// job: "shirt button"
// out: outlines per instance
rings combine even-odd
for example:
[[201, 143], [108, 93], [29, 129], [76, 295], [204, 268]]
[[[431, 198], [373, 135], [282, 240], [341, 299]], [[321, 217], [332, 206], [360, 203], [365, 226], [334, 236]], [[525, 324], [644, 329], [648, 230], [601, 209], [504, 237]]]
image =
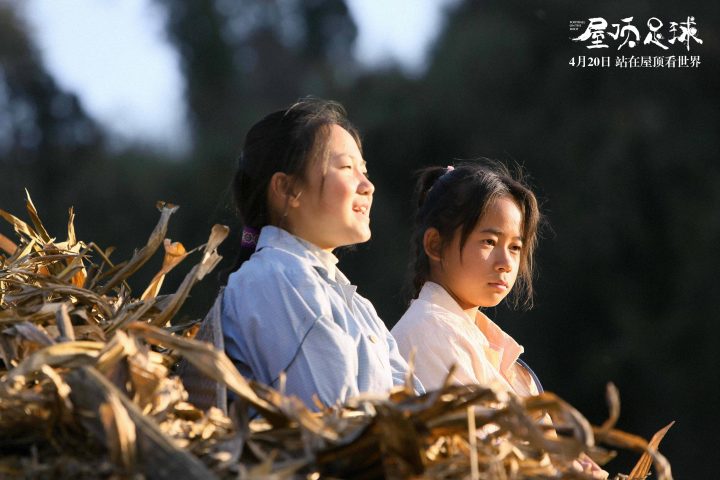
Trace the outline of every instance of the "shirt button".
[[376, 343], [378, 342], [378, 338], [375, 335], [371, 334], [369, 335], [369, 339], [372, 343]]

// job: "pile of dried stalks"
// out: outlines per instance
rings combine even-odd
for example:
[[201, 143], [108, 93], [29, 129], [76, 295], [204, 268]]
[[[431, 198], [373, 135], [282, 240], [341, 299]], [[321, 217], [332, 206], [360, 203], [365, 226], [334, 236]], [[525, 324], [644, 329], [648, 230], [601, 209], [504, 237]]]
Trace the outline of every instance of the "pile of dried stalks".
[[[0, 421], [0, 478], [405, 478], [462, 479], [589, 478], [572, 467], [577, 456], [586, 454], [603, 465], [613, 455], [597, 444], [645, 452], [630, 477], [644, 479], [653, 463], [659, 479], [671, 479], [670, 466], [656, 448], [667, 427], [648, 444], [644, 439], [613, 429], [620, 411], [616, 390], [609, 387], [610, 419], [600, 427], [591, 426], [579, 412], [550, 392], [523, 400], [480, 386], [451, 386], [417, 397], [409, 387], [395, 389], [388, 398], [362, 397], [344, 405], [313, 414], [299, 400], [243, 378], [222, 352], [169, 324], [193, 285], [214, 268], [220, 259], [216, 250], [227, 234], [227, 227], [215, 225], [199, 259], [174, 294], [158, 296], [165, 275], [191, 253], [165, 238], [169, 217], [178, 207], [160, 204], [161, 218], [146, 244], [129, 261], [115, 264], [109, 259], [111, 251], [76, 239], [71, 209], [66, 242], [58, 242], [46, 232], [28, 195], [30, 225], [0, 209], [0, 215], [14, 227], [19, 243], [0, 235], [0, 277]], [[225, 384], [238, 398], [228, 416], [220, 409], [201, 410], [187, 402], [188, 394], [172, 367], [182, 358], [212, 380]], [[133, 297], [126, 282], [163, 244], [165, 251], [163, 266], [140, 298]], [[548, 414], [553, 418], [553, 429], [536, 419]], [[249, 420], [251, 411], [260, 413], [258, 419]]]

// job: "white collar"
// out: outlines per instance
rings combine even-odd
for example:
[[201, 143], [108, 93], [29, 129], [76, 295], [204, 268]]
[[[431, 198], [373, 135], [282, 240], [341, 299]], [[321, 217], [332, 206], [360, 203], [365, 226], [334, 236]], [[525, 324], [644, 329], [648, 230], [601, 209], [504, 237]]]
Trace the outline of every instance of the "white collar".
[[518, 359], [524, 348], [513, 339], [510, 335], [505, 332], [479, 309], [477, 311], [474, 319], [469, 317], [468, 315], [451, 295], [441, 285], [427, 280], [423, 286], [418, 296], [418, 299], [432, 303], [441, 307], [456, 315], [460, 316], [474, 324], [486, 338], [492, 348], [500, 353], [502, 359], [500, 369], [503, 373]]

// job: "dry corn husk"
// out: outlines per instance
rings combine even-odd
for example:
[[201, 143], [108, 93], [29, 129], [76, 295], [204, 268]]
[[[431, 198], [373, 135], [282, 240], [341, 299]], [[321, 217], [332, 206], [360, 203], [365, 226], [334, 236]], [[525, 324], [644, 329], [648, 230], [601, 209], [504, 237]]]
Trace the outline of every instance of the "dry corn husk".
[[[179, 334], [182, 329], [167, 327], [193, 286], [219, 263], [217, 248], [227, 235], [227, 227], [215, 225], [206, 244], [199, 249], [201, 257], [174, 294], [160, 295], [164, 276], [193, 252], [165, 238], [168, 220], [178, 207], [159, 203], [161, 218], [145, 245], [130, 260], [116, 264], [110, 261], [111, 251], [76, 239], [71, 209], [66, 242], [57, 242], [45, 229], [28, 194], [27, 203], [30, 224], [0, 209], [0, 215], [14, 227], [17, 242], [0, 235], [0, 298], [0, 424], [0, 478], [321, 478], [393, 478], [465, 479], [591, 478], [575, 468], [577, 457], [586, 454], [602, 465], [613, 457], [607, 447], [644, 452], [628, 478], [645, 478], [653, 465], [658, 479], [672, 479], [669, 463], [657, 449], [670, 424], [649, 442], [613, 428], [619, 416], [619, 396], [614, 386], [608, 386], [609, 419], [599, 427], [592, 426], [577, 410], [550, 392], [523, 400], [490, 387], [449, 385], [419, 397], [413, 393], [410, 384], [395, 389], [386, 397], [365, 395], [339, 406], [312, 413], [297, 399], [243, 378], [225, 354], [211, 345]], [[181, 357], [205, 376], [228, 387], [239, 398], [228, 415], [216, 408], [201, 410], [189, 403], [187, 391], [172, 369]], [[166, 251], [162, 267], [139, 298], [133, 297], [127, 281], [162, 245]], [[537, 421], [548, 414], [554, 419], [551, 426]], [[250, 421], [253, 411], [261, 415]]]

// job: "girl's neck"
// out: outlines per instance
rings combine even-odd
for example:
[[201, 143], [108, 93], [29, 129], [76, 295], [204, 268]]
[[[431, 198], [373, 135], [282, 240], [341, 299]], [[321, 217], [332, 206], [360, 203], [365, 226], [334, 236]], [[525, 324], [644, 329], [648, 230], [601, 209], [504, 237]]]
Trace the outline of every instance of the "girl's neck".
[[479, 310], [479, 306], [475, 306], [463, 310], [466, 315], [473, 321], [476, 319], [478, 310]]
[[307, 246], [315, 251], [317, 250], [325, 252], [331, 254], [338, 247], [333, 247], [323, 246], [319, 244], [316, 240], [311, 239], [304, 235], [300, 234], [293, 227], [292, 229], [286, 220], [282, 222], [273, 224], [272, 225], [285, 231], [304, 242]]
[[332, 249], [323, 249], [312, 242], [303, 238], [293, 234], [293, 236], [299, 240], [315, 257], [317, 257], [326, 268], [331, 279], [335, 278], [336, 265], [338, 262], [338, 258], [332, 253]]
[[297, 238], [301, 239], [305, 243], [313, 247], [313, 249], [325, 252], [331, 254], [338, 246], [327, 246], [327, 244], [322, 244], [315, 239], [310, 239], [303, 235], [300, 235], [292, 231], [288, 228], [283, 228]]
[[474, 321], [475, 318], [479, 309], [479, 305], [470, 305], [464, 302], [444, 283], [440, 280], [431, 278], [430, 281], [439, 285], [448, 293], [468, 317]]

